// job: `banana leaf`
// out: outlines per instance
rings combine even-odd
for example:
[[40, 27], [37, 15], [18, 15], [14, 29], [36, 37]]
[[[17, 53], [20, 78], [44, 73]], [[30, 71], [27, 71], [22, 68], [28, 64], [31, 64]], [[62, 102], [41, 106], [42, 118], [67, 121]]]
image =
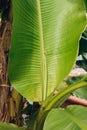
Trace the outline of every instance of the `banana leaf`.
[[41, 101], [45, 100], [48, 95], [53, 91], [55, 87], [57, 87], [64, 78], [65, 78], [72, 68], [75, 62], [77, 56], [78, 50], [78, 44], [82, 31], [83, 31], [86, 24], [86, 11], [83, 0], [73, 0], [75, 1], [69, 0], [35, 0], [13, 0], [13, 8], [14, 16], [12, 37], [10, 55], [9, 62], [10, 60], [9, 71], [9, 78], [12, 85], [25, 97], [30, 100], [35, 101]]
[[51, 110], [46, 119], [45, 122], [43, 130], [87, 130], [87, 108], [80, 106], [69, 106], [65, 109], [55, 109]]

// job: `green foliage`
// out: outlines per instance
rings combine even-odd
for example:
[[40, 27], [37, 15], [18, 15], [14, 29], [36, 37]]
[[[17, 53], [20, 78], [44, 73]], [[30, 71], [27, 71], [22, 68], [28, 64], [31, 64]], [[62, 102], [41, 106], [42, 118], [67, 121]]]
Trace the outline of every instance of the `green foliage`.
[[33, 130], [42, 130], [43, 129], [43, 125], [46, 118], [50, 111], [54, 108], [59, 108], [64, 102], [70, 94], [70, 93], [76, 89], [80, 88], [81, 87], [86, 87], [87, 85], [87, 77], [86, 75], [83, 79], [69, 86], [62, 90], [57, 94], [56, 95], [51, 97], [51, 94], [50, 97], [47, 98], [45, 102], [43, 102], [42, 106], [39, 113], [39, 118], [37, 120], [36, 128]]
[[54, 88], [58, 86], [61, 81], [65, 78], [72, 68], [76, 58], [78, 50], [78, 44], [79, 38], [86, 24], [85, 10], [83, 0], [73, 0], [75, 1], [67, 0], [60, 0], [62, 1], [56, 0], [45, 0], [47, 1], [41, 0], [23, 0], [21, 3], [21, 0], [13, 0], [14, 19], [13, 26], [12, 41], [10, 53], [10, 58], [9, 77], [12, 84], [22, 95], [31, 100], [36, 101], [40, 101], [45, 100], [48, 95], [54, 90]]
[[44, 103], [43, 101], [43, 105], [44, 107], [45, 105], [44, 110], [47, 109], [45, 110], [50, 110], [52, 108], [60, 107], [62, 104], [67, 98], [70, 94], [72, 92], [77, 89], [81, 88], [82, 87], [86, 87], [87, 85], [87, 76], [86, 76], [81, 80], [79, 81], [74, 83], [62, 90], [57, 94], [56, 94], [54, 99], [53, 96], [51, 100], [51, 96], [48, 101], [47, 103], [47, 99]]
[[78, 59], [76, 62], [76, 64], [82, 68], [84, 68], [87, 72], [87, 26], [86, 28], [82, 35], [81, 39], [79, 43], [79, 52], [78, 56], [79, 54], [82, 58], [83, 59]]
[[11, 124], [7, 123], [0, 123], [0, 130], [25, 130], [25, 128], [20, 128], [15, 125], [14, 125], [10, 123]]
[[45, 122], [43, 130], [87, 130], [87, 108], [79, 106], [71, 106], [67, 107], [64, 111], [64, 109], [52, 109], [49, 113]]
[[86, 8], [86, 13], [87, 11], [87, 0], [84, 0]]
[[[76, 64], [87, 71], [87, 26], [85, 30], [82, 34], [82, 35], [81, 39], [79, 43], [80, 43], [79, 46], [80, 46], [79, 49], [79, 55], [83, 58], [81, 59], [76, 61]], [[75, 94], [75, 95], [85, 99], [87, 99], [87, 87], [83, 88], [81, 88], [77, 90], [76, 90], [72, 93]], [[80, 81], [80, 78], [78, 77], [73, 78], [77, 80], [79, 78]], [[72, 78], [72, 82], [76, 82], [73, 80]], [[87, 3], [86, 2], [86, 4], [87, 4]]]
[[73, 94], [76, 95], [76, 96], [87, 100], [87, 87], [83, 88], [81, 88], [77, 90], [74, 91]]
[[[72, 94], [76, 96], [87, 100], [87, 84], [85, 87], [79, 88], [72, 92]], [[73, 77], [68, 79], [68, 84], [73, 84], [78, 81], [81, 81], [82, 77]]]
[[87, 28], [86, 28], [82, 35], [81, 39], [79, 43], [79, 55], [83, 55], [86, 51], [87, 53]]

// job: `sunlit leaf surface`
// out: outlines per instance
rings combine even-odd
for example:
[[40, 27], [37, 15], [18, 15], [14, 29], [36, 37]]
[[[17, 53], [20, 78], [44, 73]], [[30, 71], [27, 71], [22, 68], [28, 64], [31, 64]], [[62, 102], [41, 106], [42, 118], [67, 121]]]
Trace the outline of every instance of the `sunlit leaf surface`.
[[70, 106], [65, 109], [55, 109], [51, 110], [51, 112], [49, 113], [45, 122], [43, 130], [87, 130], [87, 108], [80, 106]]
[[76, 58], [78, 50], [78, 42], [81, 34], [84, 28], [86, 23], [85, 10], [83, 0], [45, 0], [21, 0], [13, 0], [13, 8], [14, 16], [13, 27], [12, 40], [10, 54], [10, 56], [9, 77], [12, 84], [22, 95], [31, 100], [36, 101], [41, 101], [45, 99], [58, 85], [66, 76], [70, 71], [72, 68]]

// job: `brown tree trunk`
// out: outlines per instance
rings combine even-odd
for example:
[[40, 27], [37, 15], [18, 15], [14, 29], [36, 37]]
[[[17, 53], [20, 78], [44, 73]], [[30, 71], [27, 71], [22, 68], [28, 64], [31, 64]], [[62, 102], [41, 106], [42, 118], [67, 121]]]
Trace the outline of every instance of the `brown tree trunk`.
[[11, 36], [12, 29], [11, 27], [10, 16], [9, 18], [10, 14], [11, 1], [9, 0], [10, 1], [6, 0], [0, 0], [0, 11], [2, 14], [0, 26], [0, 121], [5, 122], [9, 122], [10, 118], [9, 109], [10, 99], [9, 101], [10, 96], [9, 98], [9, 93], [10, 87], [8, 81], [8, 54], [10, 46]]
[[9, 91], [8, 76], [8, 70], [7, 72], [8, 68], [8, 54], [10, 45], [11, 35], [11, 23], [7, 22], [9, 21], [3, 20], [2, 21], [0, 27], [0, 121], [7, 122], [9, 122], [10, 119], [9, 114]]
[[[8, 55], [10, 47], [11, 38], [12, 28], [12, 18], [13, 20], [12, 5], [11, 0], [0, 0], [0, 10], [2, 13], [1, 21], [0, 26], [0, 122], [11, 122], [20, 126], [23, 125], [22, 120], [21, 110], [21, 106], [20, 104], [22, 100], [22, 96], [15, 90], [12, 88], [9, 82], [8, 75], [8, 63], [9, 63], [8, 59]], [[10, 91], [11, 90], [13, 91]]]

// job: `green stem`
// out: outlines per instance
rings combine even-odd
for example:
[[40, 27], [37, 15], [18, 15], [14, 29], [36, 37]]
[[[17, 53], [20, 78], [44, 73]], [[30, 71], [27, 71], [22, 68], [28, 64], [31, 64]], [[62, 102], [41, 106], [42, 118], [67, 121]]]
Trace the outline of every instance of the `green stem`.
[[[55, 94], [55, 98], [54, 96], [50, 101], [49, 99], [49, 102], [45, 104], [45, 106], [44, 111], [49, 110], [53, 108], [59, 107], [69, 96], [71, 92], [77, 89], [82, 87], [86, 87], [87, 85], [87, 77], [86, 75], [83, 79], [69, 86], [64, 89], [59, 93], [56, 95]], [[61, 103], [59, 102], [62, 101], [63, 98], [64, 101]], [[43, 104], [44, 106], [44, 101]]]
[[52, 97], [52, 93], [49, 97], [50, 98], [46, 98], [48, 99], [44, 101], [40, 110], [38, 116], [36, 123], [36, 129], [34, 130], [42, 130], [43, 128], [44, 122], [49, 112], [52, 108], [60, 107], [63, 102], [64, 104], [64, 102], [69, 96], [71, 92], [77, 89], [82, 87], [86, 87], [87, 85], [87, 77], [86, 75], [83, 79], [71, 85], [64, 89], [56, 95]]

